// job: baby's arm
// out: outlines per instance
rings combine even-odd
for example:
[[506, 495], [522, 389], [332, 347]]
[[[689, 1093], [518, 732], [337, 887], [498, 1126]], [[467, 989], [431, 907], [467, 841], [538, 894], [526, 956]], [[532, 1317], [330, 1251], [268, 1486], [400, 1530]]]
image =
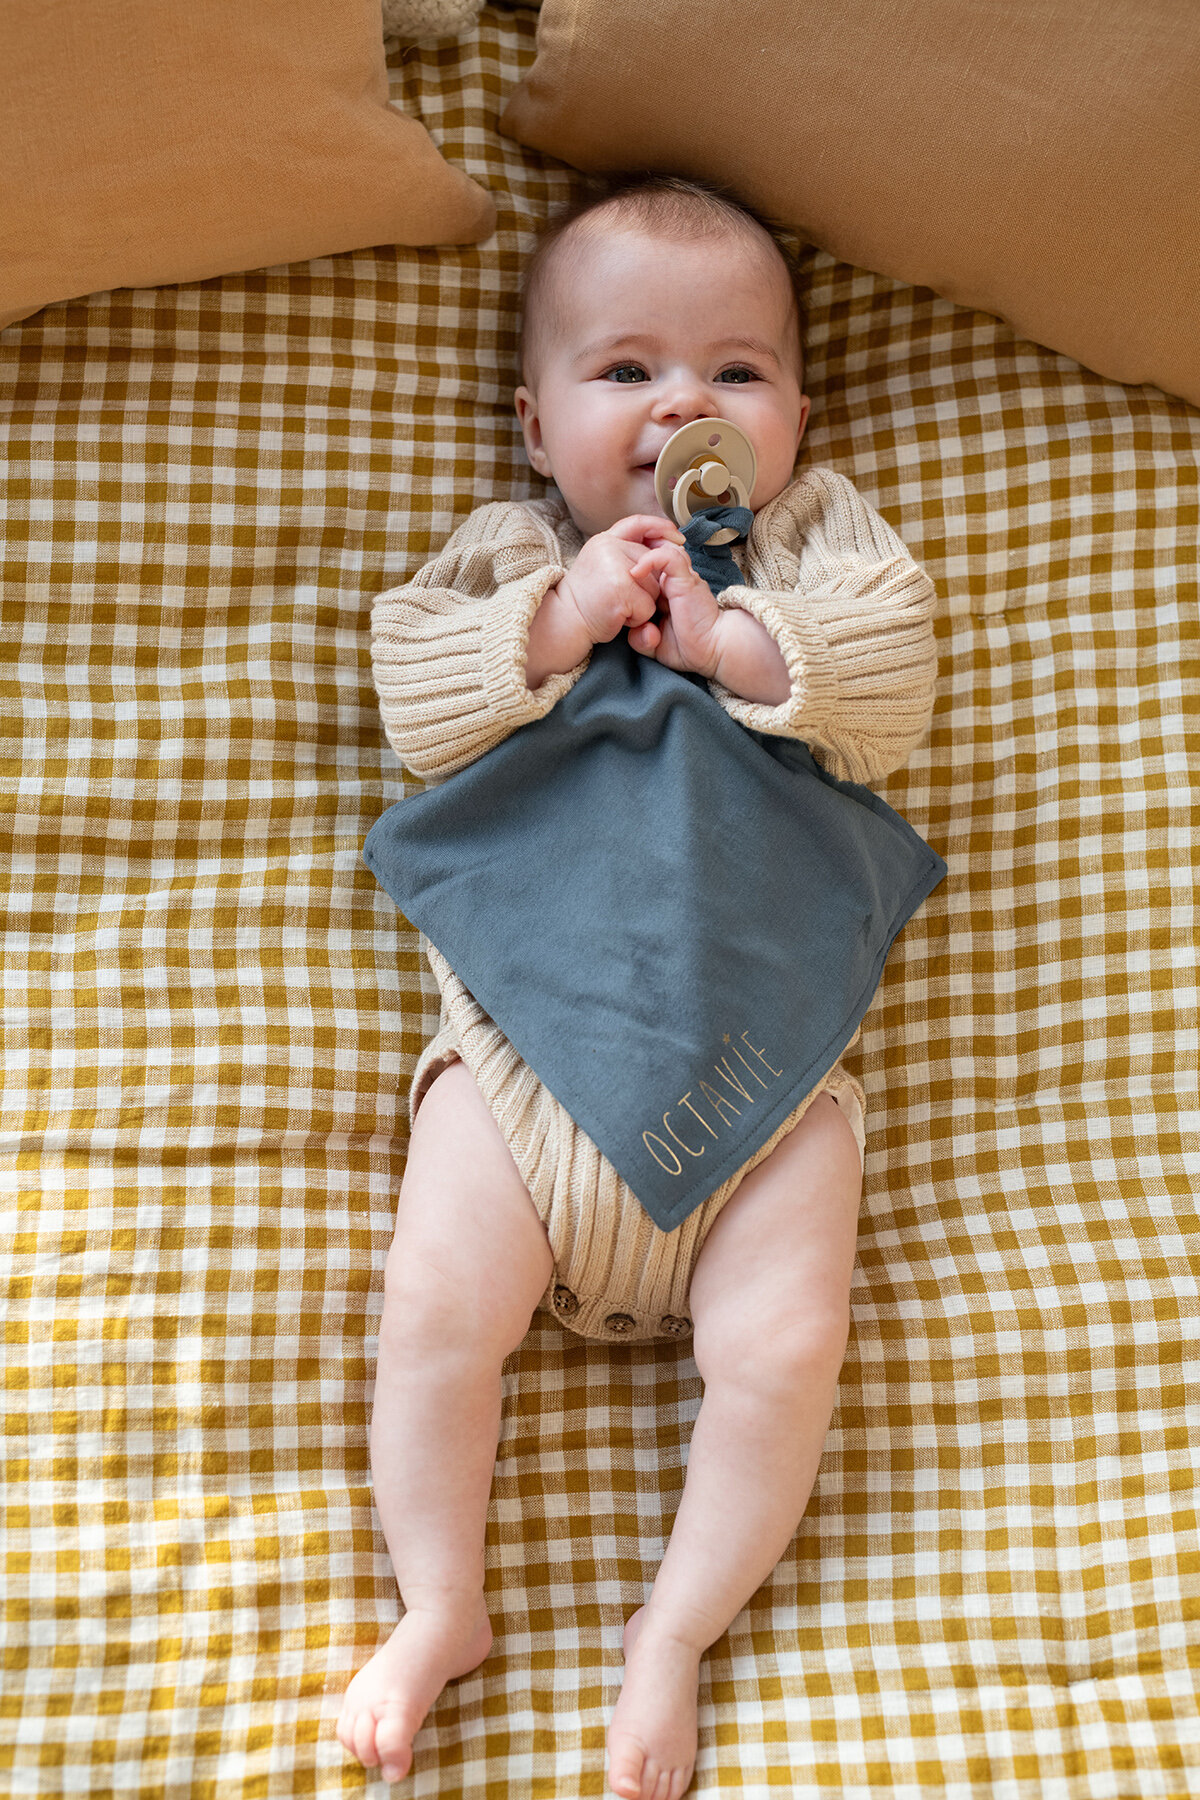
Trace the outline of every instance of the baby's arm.
[[475, 760], [521, 725], [544, 715], [570, 688], [586, 666], [586, 653], [530, 691], [524, 667], [530, 625], [545, 596], [565, 575], [553, 533], [525, 507], [505, 501], [478, 508], [459, 526], [438, 555], [409, 582], [377, 596], [371, 611], [371, 647], [373, 672], [387, 738], [405, 766], [424, 779], [438, 781]]
[[937, 662], [933, 626], [934, 586], [891, 528], [846, 479], [830, 469], [808, 469], [780, 499], [791, 516], [770, 534], [776, 581], [768, 588], [728, 587], [716, 599], [723, 621], [733, 608], [744, 612], [769, 634], [787, 671], [790, 686], [774, 704], [745, 697], [717, 676], [709, 679], [712, 693], [736, 720], [754, 730], [804, 740], [836, 776], [869, 784], [901, 766], [926, 733], [932, 714]]

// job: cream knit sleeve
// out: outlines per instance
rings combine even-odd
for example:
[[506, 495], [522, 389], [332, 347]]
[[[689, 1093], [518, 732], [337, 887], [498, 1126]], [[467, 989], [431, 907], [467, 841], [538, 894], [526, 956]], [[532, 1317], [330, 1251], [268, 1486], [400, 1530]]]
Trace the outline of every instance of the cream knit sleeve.
[[498, 502], [478, 507], [455, 531], [439, 554], [407, 583], [377, 596], [371, 614], [372, 669], [386, 735], [403, 764], [421, 778], [437, 782], [480, 756], [525, 722], [541, 717], [567, 692], [587, 666], [588, 657], [570, 671], [549, 675], [534, 692], [527, 687], [524, 669], [531, 621], [546, 593], [565, 574], [554, 532], [518, 503]]
[[932, 714], [937, 661], [933, 629], [934, 585], [889, 526], [845, 477], [828, 468], [811, 468], [770, 504], [779, 511], [765, 522], [765, 556], [771, 564], [769, 587], [728, 587], [717, 597], [719, 608], [741, 607], [759, 620], [774, 637], [792, 678], [791, 696], [775, 706], [747, 701], [713, 680], [709, 690], [738, 722], [760, 732], [803, 739], [834, 776], [867, 784], [900, 767], [928, 730]]

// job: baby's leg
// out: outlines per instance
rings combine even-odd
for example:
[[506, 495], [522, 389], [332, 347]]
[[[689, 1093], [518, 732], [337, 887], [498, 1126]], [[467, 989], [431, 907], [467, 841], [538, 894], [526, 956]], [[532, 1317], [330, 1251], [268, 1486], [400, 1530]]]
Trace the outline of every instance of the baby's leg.
[[859, 1153], [850, 1126], [831, 1096], [822, 1094], [766, 1159], [750, 1172], [718, 1215], [698, 1257], [689, 1293], [697, 1367], [706, 1386], [691, 1440], [685, 1485], [672, 1534], [647, 1605], [626, 1626], [626, 1671], [608, 1737], [610, 1786], [628, 1800], [679, 1800], [689, 1782], [696, 1752], [696, 1697], [700, 1656], [722, 1633], [774, 1568], [796, 1531], [815, 1480], [846, 1345], [861, 1182]]
[[466, 1066], [456, 1061], [433, 1081], [416, 1114], [386, 1271], [371, 1428], [371, 1459], [376, 1503], [406, 1612], [389, 1640], [349, 1684], [336, 1730], [342, 1745], [368, 1767], [382, 1763], [385, 1779], [400, 1780], [410, 1768], [412, 1739], [445, 1682], [478, 1666], [493, 1642], [483, 1594], [485, 1525], [500, 1425], [502, 1360], [521, 1343], [553, 1270], [549, 1238], [478, 1087]]

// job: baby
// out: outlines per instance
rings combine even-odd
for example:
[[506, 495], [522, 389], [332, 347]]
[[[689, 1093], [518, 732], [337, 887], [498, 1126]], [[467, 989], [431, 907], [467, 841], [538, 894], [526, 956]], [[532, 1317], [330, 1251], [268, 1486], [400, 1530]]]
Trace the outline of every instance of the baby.
[[[543, 499], [480, 506], [414, 580], [376, 600], [371, 627], [375, 678], [388, 737], [406, 765], [433, 785], [553, 708], [586, 668], [593, 648], [625, 632], [637, 653], [705, 679], [713, 696], [743, 726], [804, 741], [832, 775], [863, 784], [899, 766], [927, 729], [934, 699], [933, 586], [885, 522], [831, 469], [792, 474], [808, 415], [795, 275], [772, 228], [724, 189], [675, 177], [622, 177], [551, 223], [527, 273], [518, 411], [530, 464], [556, 488]], [[501, 1416], [501, 1368], [542, 1304], [569, 1329], [606, 1342], [692, 1335], [704, 1391], [671, 1538], [649, 1598], [625, 1624], [623, 1685], [608, 1731], [608, 1782], [623, 1800], [680, 1800], [695, 1767], [699, 1664], [788, 1548], [814, 1484], [846, 1345], [862, 1173], [863, 1090], [838, 1062], [750, 1159], [671, 1232], [658, 1231], [626, 1184], [522, 1060], [433, 946], [423, 939], [443, 997], [440, 1028], [419, 1059], [410, 1094], [411, 1139], [386, 1272], [371, 1433], [376, 1502], [406, 1612], [389, 1639], [350, 1683], [336, 1730], [345, 1749], [392, 1781], [409, 1772], [414, 1736], [445, 1683], [479, 1666], [494, 1641], [483, 1594], [485, 1525]], [[679, 528], [658, 506], [652, 474], [662, 445], [685, 423], [720, 416], [741, 427], [757, 455], [752, 531], [734, 553], [743, 582], [714, 595], [693, 570]]]

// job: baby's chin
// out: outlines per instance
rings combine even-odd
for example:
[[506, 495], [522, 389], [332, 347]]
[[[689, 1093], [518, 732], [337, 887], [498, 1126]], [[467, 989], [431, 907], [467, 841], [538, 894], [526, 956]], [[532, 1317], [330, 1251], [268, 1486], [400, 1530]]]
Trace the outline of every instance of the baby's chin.
[[675, 523], [659, 504], [655, 491], [652, 470], [648, 480], [636, 479], [629, 484], [622, 499], [605, 504], [563, 495], [569, 515], [582, 535], [586, 538], [607, 530], [622, 520], [633, 516], [663, 518]]

